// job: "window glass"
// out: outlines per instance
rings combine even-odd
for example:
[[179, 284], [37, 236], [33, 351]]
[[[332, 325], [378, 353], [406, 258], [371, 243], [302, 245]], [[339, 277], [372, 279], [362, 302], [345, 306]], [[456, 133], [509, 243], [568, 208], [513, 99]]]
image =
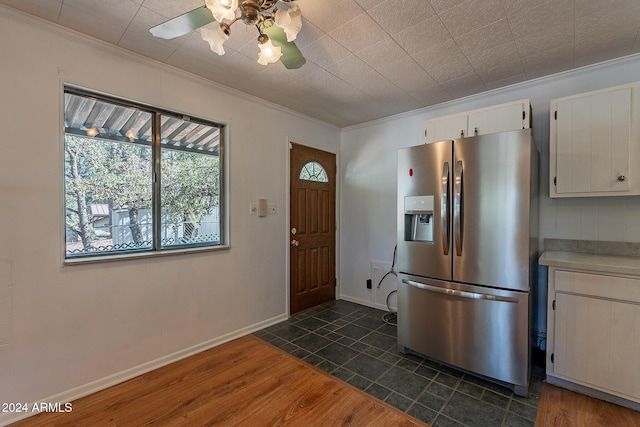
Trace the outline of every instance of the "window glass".
[[222, 125], [169, 114], [144, 106], [124, 105], [118, 101], [68, 89], [65, 93], [65, 235], [66, 257], [71, 258], [141, 251], [157, 251], [165, 248], [221, 245], [221, 187], [223, 166], [220, 161]]
[[319, 182], [328, 182], [328, 178], [324, 168], [319, 163], [315, 162], [309, 162], [303, 166], [300, 174], [299, 179], [303, 180]]
[[[172, 247], [189, 245], [218, 244], [220, 240], [220, 194], [219, 129], [202, 124], [187, 122], [182, 119], [163, 115], [161, 119], [161, 138], [162, 142], [161, 161], [161, 210], [162, 214], [161, 225], [161, 247]], [[178, 144], [171, 142], [178, 140]]]

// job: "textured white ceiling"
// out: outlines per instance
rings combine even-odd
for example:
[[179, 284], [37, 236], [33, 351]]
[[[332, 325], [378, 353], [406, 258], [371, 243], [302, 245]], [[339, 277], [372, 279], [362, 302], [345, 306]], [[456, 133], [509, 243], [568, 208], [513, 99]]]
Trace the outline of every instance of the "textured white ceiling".
[[640, 52], [640, 0], [297, 0], [303, 14], [303, 28], [295, 42], [308, 61], [300, 70], [286, 70], [280, 62], [265, 67], [257, 63], [257, 31], [239, 22], [234, 25], [223, 56], [213, 53], [197, 31], [171, 41], [156, 39], [149, 32], [149, 28], [204, 4], [204, 0], [0, 0], [4, 4], [132, 51], [341, 127], [357, 124], [601, 61]]

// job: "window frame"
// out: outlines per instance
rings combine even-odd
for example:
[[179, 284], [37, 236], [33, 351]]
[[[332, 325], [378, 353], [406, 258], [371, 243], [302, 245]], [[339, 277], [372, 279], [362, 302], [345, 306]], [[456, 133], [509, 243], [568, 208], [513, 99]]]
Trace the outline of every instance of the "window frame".
[[[161, 256], [222, 250], [229, 249], [229, 236], [227, 228], [229, 215], [228, 210], [228, 197], [227, 176], [228, 160], [226, 156], [227, 130], [228, 125], [210, 120], [162, 108], [67, 84], [63, 84], [61, 114], [62, 118], [61, 133], [62, 154], [61, 158], [62, 200], [62, 252], [63, 264], [68, 265], [116, 260], [146, 258]], [[66, 118], [64, 108], [66, 94], [75, 95], [128, 108], [134, 109], [151, 114], [151, 146], [152, 194], [151, 210], [153, 234], [151, 248], [106, 252], [86, 253], [69, 256], [67, 249], [66, 214], [67, 210], [65, 173], [67, 167], [65, 158], [66, 132], [64, 122]], [[162, 116], [173, 117], [192, 123], [218, 128], [219, 132], [218, 154], [219, 164], [219, 195], [218, 200], [219, 222], [219, 240], [217, 245], [210, 242], [173, 246], [163, 248], [161, 242], [162, 217], [161, 213], [162, 165], [161, 122]], [[173, 150], [169, 146], [166, 150]], [[197, 154], [196, 150], [190, 152]], [[178, 151], [190, 151], [184, 149]]]

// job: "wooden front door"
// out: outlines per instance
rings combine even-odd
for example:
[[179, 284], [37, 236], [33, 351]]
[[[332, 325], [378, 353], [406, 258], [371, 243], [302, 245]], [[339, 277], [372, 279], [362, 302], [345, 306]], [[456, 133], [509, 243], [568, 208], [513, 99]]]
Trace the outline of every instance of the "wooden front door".
[[290, 153], [290, 293], [290, 310], [291, 314], [335, 298], [336, 278], [335, 267], [336, 229], [336, 158], [335, 154], [292, 143]]

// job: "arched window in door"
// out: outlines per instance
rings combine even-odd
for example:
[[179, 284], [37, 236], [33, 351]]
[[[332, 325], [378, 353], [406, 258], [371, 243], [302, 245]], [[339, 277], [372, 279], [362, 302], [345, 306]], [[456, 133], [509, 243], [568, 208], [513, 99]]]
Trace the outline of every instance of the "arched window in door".
[[299, 179], [304, 180], [318, 182], [328, 182], [328, 178], [325, 169], [319, 163], [315, 162], [309, 162], [304, 165], [300, 173]]

